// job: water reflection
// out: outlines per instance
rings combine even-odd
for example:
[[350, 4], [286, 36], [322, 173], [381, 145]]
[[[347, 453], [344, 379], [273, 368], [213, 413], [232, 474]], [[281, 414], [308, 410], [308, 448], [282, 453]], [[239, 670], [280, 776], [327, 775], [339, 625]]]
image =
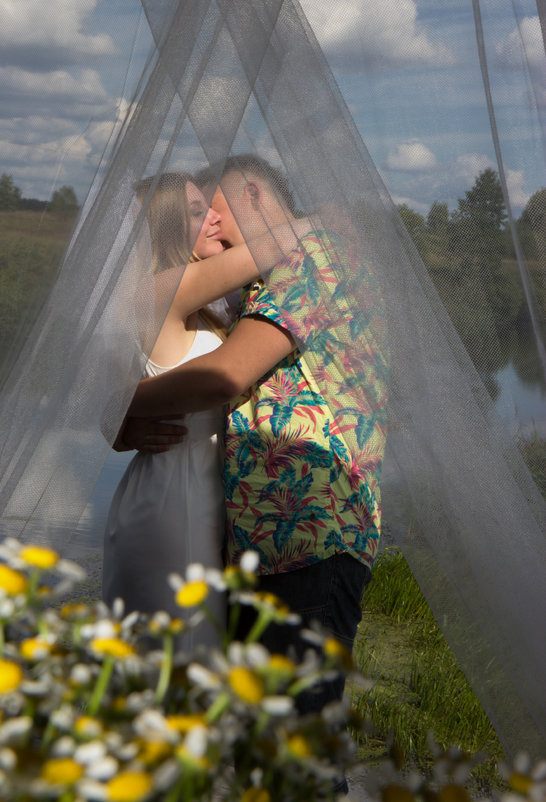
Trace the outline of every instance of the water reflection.
[[485, 384], [495, 402], [495, 406], [510, 432], [528, 436], [536, 432], [542, 436], [546, 436], [546, 380], [533, 335], [528, 329], [514, 333], [510, 338], [500, 342], [501, 348], [499, 352], [502, 356], [495, 372], [486, 372], [482, 375]]

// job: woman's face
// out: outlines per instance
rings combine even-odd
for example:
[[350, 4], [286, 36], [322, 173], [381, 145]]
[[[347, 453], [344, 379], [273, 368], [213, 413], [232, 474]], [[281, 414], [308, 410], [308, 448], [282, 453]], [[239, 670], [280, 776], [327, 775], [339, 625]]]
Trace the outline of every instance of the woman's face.
[[220, 229], [221, 215], [208, 207], [201, 191], [193, 183], [187, 182], [186, 189], [188, 202], [190, 225], [190, 239], [194, 243], [193, 250], [198, 257], [203, 259], [218, 253], [224, 249], [220, 239]]

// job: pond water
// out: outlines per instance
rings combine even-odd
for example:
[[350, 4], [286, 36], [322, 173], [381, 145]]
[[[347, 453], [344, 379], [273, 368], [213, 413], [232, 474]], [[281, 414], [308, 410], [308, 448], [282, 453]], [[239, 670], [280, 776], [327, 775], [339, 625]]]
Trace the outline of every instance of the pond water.
[[531, 434], [535, 431], [540, 435], [546, 437], [546, 387], [538, 381], [524, 381], [519, 377], [514, 363], [510, 363], [495, 375], [499, 390], [495, 403], [497, 410], [512, 432], [517, 432], [525, 436]]

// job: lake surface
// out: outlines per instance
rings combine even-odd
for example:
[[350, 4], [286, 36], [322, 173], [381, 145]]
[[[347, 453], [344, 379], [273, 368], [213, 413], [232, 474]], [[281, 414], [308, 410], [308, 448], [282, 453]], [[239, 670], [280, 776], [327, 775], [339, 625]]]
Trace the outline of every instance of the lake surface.
[[531, 434], [535, 431], [546, 438], [546, 388], [539, 382], [524, 382], [520, 378], [512, 361], [504, 368], [495, 375], [499, 388], [499, 393], [495, 401], [495, 407], [512, 432], [518, 432], [524, 435]]

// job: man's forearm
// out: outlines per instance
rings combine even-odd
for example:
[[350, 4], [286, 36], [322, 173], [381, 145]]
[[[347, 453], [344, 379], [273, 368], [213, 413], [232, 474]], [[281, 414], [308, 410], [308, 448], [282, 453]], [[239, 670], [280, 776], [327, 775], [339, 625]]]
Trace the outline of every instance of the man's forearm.
[[217, 349], [187, 362], [161, 375], [141, 381], [128, 411], [128, 416], [139, 417], [175, 416], [218, 407], [239, 396], [249, 388], [290, 353], [295, 347], [292, 337], [285, 329], [259, 316], [242, 318], [226, 341]]
[[139, 384], [128, 411], [129, 416], [137, 417], [168, 416], [179, 415], [213, 408], [225, 404], [234, 396], [238, 394], [238, 388], [231, 383], [225, 373], [206, 364], [194, 365], [200, 358], [158, 376], [142, 380]]

